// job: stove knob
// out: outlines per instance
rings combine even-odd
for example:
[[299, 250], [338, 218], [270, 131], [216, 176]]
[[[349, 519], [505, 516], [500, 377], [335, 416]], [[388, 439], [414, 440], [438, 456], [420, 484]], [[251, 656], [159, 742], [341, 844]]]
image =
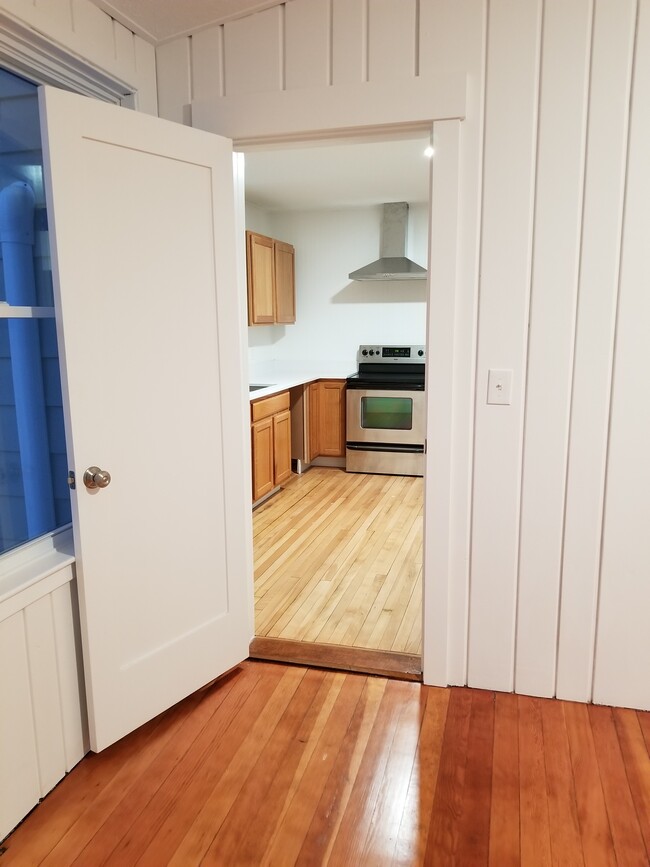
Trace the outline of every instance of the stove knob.
[[374, 350], [371, 349], [369, 352], [369, 355], [372, 356], [374, 355]]
[[424, 355], [424, 351], [420, 349], [419, 351], [418, 349], [418, 356], [422, 357]]
[[367, 356], [368, 355], [368, 351], [369, 350], [365, 349], [361, 351], [363, 356]]

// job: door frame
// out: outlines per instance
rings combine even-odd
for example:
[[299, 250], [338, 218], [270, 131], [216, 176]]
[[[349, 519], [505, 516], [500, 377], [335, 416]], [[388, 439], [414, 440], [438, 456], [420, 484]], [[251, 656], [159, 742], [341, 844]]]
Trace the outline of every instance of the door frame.
[[[459, 278], [460, 195], [461, 169], [461, 119], [455, 119], [373, 127], [364, 127], [315, 133], [306, 132], [288, 136], [233, 139], [233, 150], [243, 155], [247, 152], [283, 147], [316, 145], [325, 141], [329, 144], [389, 140], [424, 131], [431, 133], [435, 152], [431, 164], [429, 198], [428, 272], [426, 298], [427, 320], [426, 449], [424, 483], [424, 515], [422, 631], [423, 642], [422, 669], [424, 684], [443, 686], [459, 681], [450, 656], [465, 658], [467, 642], [466, 594], [468, 580], [458, 572], [457, 559], [464, 544], [454, 524], [455, 497], [454, 462], [466, 460], [454, 451], [455, 432], [462, 421], [457, 410], [457, 392], [455, 387], [456, 357], [460, 350], [457, 334], [457, 289]], [[236, 200], [244, 210], [245, 182], [243, 170], [236, 179]], [[452, 610], [461, 611], [461, 622], [451, 623]], [[435, 399], [432, 387], [432, 371], [435, 371]], [[248, 357], [243, 360], [244, 371], [248, 370]], [[461, 562], [468, 562], [461, 552]]]
[[[441, 686], [465, 683], [468, 634], [469, 550], [467, 526], [469, 525], [472, 450], [453, 447], [462, 428], [472, 441], [475, 372], [468, 392], [459, 372], [460, 363], [472, 365], [473, 352], [461, 335], [459, 295], [462, 269], [459, 258], [463, 229], [461, 176], [462, 126], [466, 112], [452, 111], [447, 119], [341, 129], [322, 129], [318, 135], [309, 130], [281, 137], [233, 138], [234, 151], [283, 146], [293, 141], [309, 142], [345, 138], [348, 142], [386, 135], [392, 138], [430, 125], [436, 150], [432, 165], [430, 199], [429, 278], [427, 282], [427, 319], [428, 369], [437, 371], [435, 405], [427, 382], [427, 450], [426, 454], [423, 577], [423, 682]], [[111, 102], [121, 102], [133, 108], [137, 103], [137, 88], [105, 73], [98, 67], [55, 45], [49, 37], [40, 35], [19, 20], [0, 12], [0, 46], [6, 68], [39, 84], [57, 84]], [[236, 218], [238, 229], [244, 226], [244, 163], [235, 156]], [[241, 245], [237, 256], [239, 292], [246, 287], [244, 238], [241, 230]], [[253, 597], [252, 526], [247, 566], [251, 601]], [[198, 125], [209, 131], [215, 122], [206, 115]], [[248, 374], [248, 358], [242, 349], [241, 373]], [[434, 487], [431, 480], [437, 476], [442, 484]]]

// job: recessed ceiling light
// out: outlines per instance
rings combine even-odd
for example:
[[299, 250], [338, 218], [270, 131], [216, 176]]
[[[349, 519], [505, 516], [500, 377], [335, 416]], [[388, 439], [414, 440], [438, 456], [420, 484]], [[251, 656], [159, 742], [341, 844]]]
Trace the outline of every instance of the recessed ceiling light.
[[424, 156], [430, 158], [434, 155], [434, 150], [433, 146], [428, 146], [424, 151]]

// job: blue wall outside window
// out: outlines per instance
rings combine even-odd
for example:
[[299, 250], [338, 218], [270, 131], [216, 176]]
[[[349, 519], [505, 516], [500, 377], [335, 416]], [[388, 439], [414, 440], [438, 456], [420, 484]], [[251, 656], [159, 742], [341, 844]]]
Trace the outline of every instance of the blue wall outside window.
[[[0, 69], [0, 201], [7, 200], [16, 191], [29, 201], [29, 240], [18, 247], [6, 218], [0, 224], [0, 303], [3, 307], [3, 316], [0, 320], [0, 553], [71, 521], [61, 391], [55, 323], [53, 318], [15, 319], [6, 305], [53, 308], [52, 283], [42, 171], [42, 158], [36, 86]], [[26, 270], [15, 267], [23, 253], [29, 260]], [[16, 270], [22, 272], [20, 280], [16, 280]]]

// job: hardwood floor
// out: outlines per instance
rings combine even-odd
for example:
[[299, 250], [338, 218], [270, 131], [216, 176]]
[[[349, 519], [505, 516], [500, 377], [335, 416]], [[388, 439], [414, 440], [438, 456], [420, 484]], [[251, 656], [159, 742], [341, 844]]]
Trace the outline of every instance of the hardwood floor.
[[338, 469], [314, 467], [301, 476], [295, 476], [285, 489], [254, 512], [255, 600], [255, 629], [258, 636], [416, 654], [421, 654], [423, 489], [422, 478], [351, 474]]
[[444, 865], [506, 867], [513, 865], [648, 865], [650, 849], [650, 714], [459, 688], [439, 689], [394, 680], [248, 661], [227, 676], [189, 698], [101, 754], [86, 757], [5, 842], [1, 865], [163, 865], [241, 867], [304, 865]]

